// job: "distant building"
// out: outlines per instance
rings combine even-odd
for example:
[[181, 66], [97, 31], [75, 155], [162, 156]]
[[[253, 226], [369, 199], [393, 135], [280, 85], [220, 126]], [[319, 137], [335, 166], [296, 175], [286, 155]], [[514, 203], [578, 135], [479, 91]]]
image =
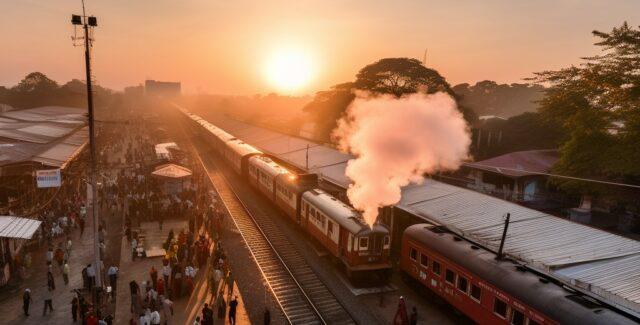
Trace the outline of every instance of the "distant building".
[[151, 80], [146, 80], [144, 90], [146, 95], [150, 96], [165, 97], [163, 98], [181, 96], [181, 82], [167, 82]]
[[124, 90], [124, 95], [131, 98], [139, 98], [143, 96], [144, 94], [144, 86], [141, 84], [137, 86], [133, 86], [125, 87]]

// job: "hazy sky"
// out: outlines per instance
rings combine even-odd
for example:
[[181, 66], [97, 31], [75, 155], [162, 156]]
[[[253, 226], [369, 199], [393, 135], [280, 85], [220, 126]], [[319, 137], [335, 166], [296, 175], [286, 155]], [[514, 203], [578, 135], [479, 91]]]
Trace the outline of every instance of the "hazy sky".
[[[580, 57], [594, 53], [592, 29], [607, 31], [626, 20], [633, 26], [640, 26], [640, 0], [548, 0], [391, 1], [369, 0], [278, 1], [214, 0], [87, 0], [87, 10], [98, 18], [94, 56], [95, 76], [101, 85], [116, 89], [142, 82], [146, 78], [161, 80], [180, 80], [187, 91], [232, 94], [253, 94], [274, 91], [263, 74], [266, 58], [282, 48], [293, 48], [308, 54], [317, 72], [302, 93], [312, 93], [334, 84], [352, 80], [361, 67], [383, 57], [421, 57], [428, 47], [427, 65], [438, 70], [453, 84], [490, 79], [500, 82], [518, 82], [535, 71], [555, 69], [577, 63]], [[40, 71], [60, 82], [84, 76], [83, 53], [80, 47], [73, 48], [70, 37], [73, 33], [69, 15], [81, 12], [80, 0], [1, 0], [0, 5], [0, 85], [15, 85], [27, 72]]]

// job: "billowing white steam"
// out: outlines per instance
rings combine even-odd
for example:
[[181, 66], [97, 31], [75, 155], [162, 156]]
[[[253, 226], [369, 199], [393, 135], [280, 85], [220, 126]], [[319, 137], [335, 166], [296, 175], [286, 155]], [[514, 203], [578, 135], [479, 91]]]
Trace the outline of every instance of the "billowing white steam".
[[397, 98], [389, 95], [373, 96], [366, 93], [359, 93], [347, 110], [347, 116], [338, 121], [338, 127], [333, 131], [333, 135], [338, 141], [341, 150], [354, 154], [356, 158], [349, 161], [346, 170], [346, 175], [354, 182], [349, 188], [347, 194], [355, 208], [364, 212], [364, 218], [371, 226], [378, 216], [378, 208], [398, 203], [401, 197], [401, 187], [413, 182], [418, 183], [423, 181], [423, 174], [442, 170], [450, 170], [458, 168], [462, 160], [468, 156], [468, 149], [471, 141], [467, 125], [462, 115], [457, 109], [454, 99], [442, 92], [430, 95], [417, 93]]

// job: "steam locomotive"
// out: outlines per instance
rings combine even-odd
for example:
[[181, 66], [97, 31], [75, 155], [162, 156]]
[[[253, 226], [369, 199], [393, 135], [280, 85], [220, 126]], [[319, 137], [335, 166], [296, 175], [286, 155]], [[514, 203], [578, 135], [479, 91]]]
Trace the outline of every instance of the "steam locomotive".
[[391, 270], [391, 264], [389, 260], [390, 248], [390, 235], [387, 226], [377, 223], [370, 227], [363, 219], [360, 213], [349, 206], [318, 187], [317, 174], [297, 174], [271, 159], [268, 155], [199, 117], [184, 110], [180, 110], [189, 121], [198, 125], [198, 131], [201, 136], [208, 140], [211, 146], [228, 164], [237, 174], [241, 176], [257, 191], [277, 206], [290, 220], [298, 225], [301, 230], [309, 234], [329, 252], [332, 256], [343, 264], [350, 279], [362, 276], [362, 271], [366, 271], [367, 275], [373, 273], [386, 280]]

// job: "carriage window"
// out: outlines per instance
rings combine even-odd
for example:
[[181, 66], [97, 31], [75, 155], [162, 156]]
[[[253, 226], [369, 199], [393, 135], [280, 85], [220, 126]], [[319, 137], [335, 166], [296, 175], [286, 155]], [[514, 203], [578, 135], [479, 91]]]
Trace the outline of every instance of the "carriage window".
[[390, 238], [389, 236], [385, 236], [384, 239], [384, 246], [389, 246], [390, 242]]
[[512, 315], [511, 324], [516, 325], [524, 325], [525, 323], [525, 317], [523, 313], [517, 310], [513, 309], [512, 311]]
[[410, 259], [414, 261], [418, 260], [417, 259], [417, 252], [415, 248], [411, 248], [410, 251]]
[[427, 269], [428, 265], [428, 257], [426, 255], [422, 254], [420, 254], [420, 262], [421, 266], [426, 267]]
[[368, 237], [361, 237], [359, 240], [359, 245], [360, 249], [367, 249], [368, 247]]
[[459, 290], [466, 293], [468, 288], [468, 280], [465, 278], [459, 275], [458, 280], [457, 286], [458, 290]]
[[333, 233], [333, 223], [329, 221], [328, 224], [328, 233], [331, 234]]
[[471, 284], [471, 292], [470, 294], [473, 299], [477, 301], [480, 301], [481, 297], [481, 288], [473, 284]]
[[455, 277], [455, 273], [449, 269], [446, 269], [445, 274], [445, 281], [451, 284], [454, 284]]
[[440, 264], [439, 262], [433, 261], [432, 263], [432, 267], [433, 273], [438, 274], [436, 275], [441, 275], [441, 271]]
[[494, 307], [493, 309], [494, 313], [503, 318], [506, 318], [507, 312], [507, 304], [503, 301], [498, 298], [495, 298], [494, 303]]

